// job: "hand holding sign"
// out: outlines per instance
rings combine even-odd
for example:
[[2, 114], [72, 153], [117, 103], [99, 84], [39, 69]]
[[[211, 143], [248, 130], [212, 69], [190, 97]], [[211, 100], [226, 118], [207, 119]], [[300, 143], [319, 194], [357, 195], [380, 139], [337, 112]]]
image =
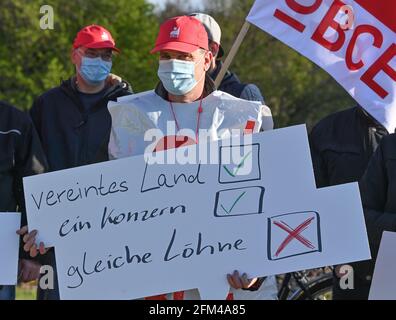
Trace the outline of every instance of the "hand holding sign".
[[29, 233], [28, 228], [29, 227], [25, 226], [23, 227], [17, 231], [17, 234], [23, 237], [24, 245], [24, 251], [29, 253], [32, 258], [36, 257], [39, 252], [42, 256], [43, 255], [49, 250], [45, 248], [44, 242], [40, 242], [39, 246], [37, 246], [36, 241], [36, 237], [39, 231], [35, 230], [34, 230]]
[[19, 265], [19, 278], [18, 280], [22, 282], [29, 282], [34, 281], [38, 279], [40, 275], [40, 271], [41, 265], [37, 262], [33, 260], [23, 259], [21, 259]]
[[252, 287], [257, 283], [258, 279], [259, 278], [248, 279], [248, 277], [246, 273], [242, 274], [242, 277], [236, 269], [232, 274], [227, 274], [227, 279], [231, 287], [235, 289], [248, 289]]

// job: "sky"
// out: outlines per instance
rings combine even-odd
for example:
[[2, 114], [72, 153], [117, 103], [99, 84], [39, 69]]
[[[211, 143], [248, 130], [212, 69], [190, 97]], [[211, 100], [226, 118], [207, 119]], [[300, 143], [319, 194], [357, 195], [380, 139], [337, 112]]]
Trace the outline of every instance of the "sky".
[[[201, 7], [202, 5], [202, 0], [186, 0], [183, 2], [190, 4], [191, 4], [195, 7]], [[166, 0], [150, 0], [148, 1], [156, 5], [163, 6], [166, 2]]]

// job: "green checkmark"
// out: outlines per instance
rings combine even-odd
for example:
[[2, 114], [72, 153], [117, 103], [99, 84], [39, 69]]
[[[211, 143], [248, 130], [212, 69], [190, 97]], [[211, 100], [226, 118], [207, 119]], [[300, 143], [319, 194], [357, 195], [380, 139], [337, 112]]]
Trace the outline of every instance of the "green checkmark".
[[244, 192], [240, 195], [238, 197], [234, 202], [230, 209], [229, 210], [225, 209], [225, 208], [222, 204], [221, 206], [224, 211], [228, 214], [230, 214], [235, 206], [246, 193], [246, 191]]
[[252, 152], [251, 150], [247, 155], [245, 155], [239, 164], [235, 167], [233, 171], [230, 171], [227, 167], [223, 165], [223, 167], [228, 174], [233, 177], [235, 177], [239, 171], [244, 165], [249, 156], [253, 153]]

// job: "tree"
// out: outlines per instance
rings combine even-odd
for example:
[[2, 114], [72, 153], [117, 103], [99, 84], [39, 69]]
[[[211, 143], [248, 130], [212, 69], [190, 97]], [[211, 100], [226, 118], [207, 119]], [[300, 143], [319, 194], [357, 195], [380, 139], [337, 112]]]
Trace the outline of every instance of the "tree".
[[183, 0], [166, 0], [165, 5], [164, 3], [164, 8], [158, 12], [158, 15], [161, 23], [167, 19], [178, 16], [188, 14], [195, 12], [199, 11], [198, 10], [194, 5], [187, 1]]
[[[282, 43], [256, 27], [252, 26], [239, 51], [230, 69], [236, 72], [242, 81], [256, 84], [262, 89], [267, 104], [271, 107], [277, 128], [278, 127], [302, 123], [306, 123], [310, 126], [328, 114], [356, 104], [343, 88], [323, 70], [310, 61]], [[253, 4], [254, 0], [220, 0], [206, 2], [206, 11], [213, 16], [220, 25], [222, 30], [222, 44], [226, 52], [230, 49]]]
[[73, 41], [78, 31], [83, 27], [90, 24], [99, 24], [109, 29], [121, 50], [121, 54], [115, 58], [113, 72], [128, 80], [137, 92], [153, 88], [157, 80], [156, 74], [157, 58], [149, 53], [154, 44], [158, 29], [158, 20], [153, 11], [153, 6], [144, 0], [119, 0], [115, 1], [101, 0], [52, 0], [51, 5], [54, 10], [54, 30], [40, 30], [40, 8], [43, 1], [35, 0], [3, 0], [0, 12], [0, 98], [16, 105], [23, 109], [29, 109], [35, 97], [52, 87], [59, 85], [61, 79], [68, 79], [75, 71], [70, 61], [70, 53]]

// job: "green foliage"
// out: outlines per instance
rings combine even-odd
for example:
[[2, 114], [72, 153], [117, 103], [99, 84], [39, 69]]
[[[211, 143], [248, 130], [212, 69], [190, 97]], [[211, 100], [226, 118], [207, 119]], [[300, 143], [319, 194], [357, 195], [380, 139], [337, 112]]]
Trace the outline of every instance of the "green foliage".
[[149, 54], [158, 31], [158, 20], [153, 11], [153, 6], [144, 0], [119, 0], [115, 1], [101, 0], [51, 0], [49, 4], [54, 8], [54, 30], [40, 30], [40, 8], [44, 2], [36, 0], [2, 0], [0, 12], [0, 99], [14, 104], [23, 109], [27, 109], [31, 106], [33, 99], [45, 91], [58, 85], [61, 79], [67, 79], [76, 72], [70, 60], [70, 53], [73, 41], [78, 31], [83, 27], [90, 24], [99, 24], [109, 29], [122, 53], [115, 58], [113, 72], [119, 75], [131, 83], [135, 91], [141, 91], [153, 88], [157, 80], [156, 75], [156, 57]]

